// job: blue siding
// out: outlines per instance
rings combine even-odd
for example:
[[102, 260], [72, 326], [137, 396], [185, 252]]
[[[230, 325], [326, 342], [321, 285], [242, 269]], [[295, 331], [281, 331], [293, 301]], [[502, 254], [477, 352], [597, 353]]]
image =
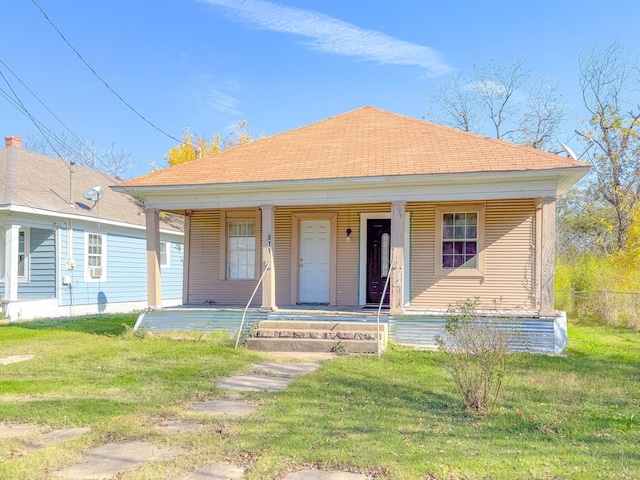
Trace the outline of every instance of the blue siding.
[[162, 299], [182, 299], [183, 271], [184, 249], [183, 244], [179, 243], [171, 242], [169, 268], [165, 267], [161, 268], [162, 288]]
[[[71, 294], [73, 289], [73, 305], [90, 304], [104, 304], [126, 302], [147, 301], [146, 249], [146, 238], [103, 232], [90, 232], [106, 235], [106, 281], [84, 282], [85, 260], [85, 232], [81, 230], [73, 230], [73, 258], [76, 263], [74, 270], [67, 269], [67, 231], [61, 232], [61, 257], [60, 262], [62, 275], [68, 275], [72, 277], [71, 285], [62, 285], [62, 305], [71, 305]], [[166, 291], [167, 298], [181, 298], [182, 290], [182, 245], [171, 243], [170, 268], [163, 270], [163, 295]], [[164, 276], [168, 276], [166, 290], [164, 289]], [[175, 246], [180, 245], [180, 252]]]
[[29, 282], [19, 282], [18, 287], [18, 298], [21, 300], [30, 299], [48, 299], [56, 297], [56, 270], [55, 257], [56, 253], [55, 240], [55, 234], [54, 230], [31, 228], [29, 234], [30, 238], [29, 251]]

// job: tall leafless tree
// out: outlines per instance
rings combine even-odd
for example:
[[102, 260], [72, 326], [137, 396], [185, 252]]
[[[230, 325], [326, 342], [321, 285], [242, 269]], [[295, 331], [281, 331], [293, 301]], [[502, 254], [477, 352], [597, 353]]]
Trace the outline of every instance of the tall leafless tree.
[[580, 132], [585, 144], [585, 153], [591, 162], [595, 176], [593, 182], [593, 191], [615, 210], [617, 225], [613, 226], [617, 233], [617, 247], [624, 250], [629, 228], [640, 205], [640, 102], [640, 72], [628, 49], [617, 42], [612, 42], [606, 45], [595, 44], [585, 49], [579, 58], [580, 80], [584, 105], [589, 115], [585, 128]]

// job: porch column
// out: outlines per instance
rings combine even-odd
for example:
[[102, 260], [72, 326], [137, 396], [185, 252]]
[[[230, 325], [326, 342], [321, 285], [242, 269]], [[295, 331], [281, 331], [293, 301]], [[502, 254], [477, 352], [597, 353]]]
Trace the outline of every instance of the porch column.
[[404, 314], [404, 255], [405, 233], [405, 212], [406, 202], [392, 202], [391, 223], [391, 263], [390, 273], [391, 277], [389, 285], [390, 291], [390, 314], [395, 315], [399, 315]]
[[18, 266], [19, 244], [19, 235], [20, 225], [9, 225], [5, 227], [5, 269], [4, 276], [5, 284], [4, 301], [6, 305], [6, 314], [11, 319], [11, 310], [10, 303], [18, 300]]
[[159, 211], [156, 209], [145, 209], [146, 219], [147, 262], [147, 278], [148, 300], [148, 307], [152, 309], [161, 308], [162, 304], [160, 263], [160, 243], [159, 220]]
[[539, 313], [542, 315], [551, 315], [555, 314], [554, 303], [554, 282], [555, 260], [555, 241], [556, 219], [556, 201], [555, 197], [546, 197], [539, 199], [536, 217], [536, 249], [537, 253], [536, 258], [537, 263], [536, 274], [537, 287], [536, 292], [539, 304]]
[[270, 311], [277, 310], [275, 299], [275, 278], [274, 257], [273, 253], [274, 247], [275, 230], [274, 205], [260, 206], [262, 213], [261, 217], [262, 243], [262, 256], [263, 268], [267, 269], [263, 279], [262, 288], [262, 310]]

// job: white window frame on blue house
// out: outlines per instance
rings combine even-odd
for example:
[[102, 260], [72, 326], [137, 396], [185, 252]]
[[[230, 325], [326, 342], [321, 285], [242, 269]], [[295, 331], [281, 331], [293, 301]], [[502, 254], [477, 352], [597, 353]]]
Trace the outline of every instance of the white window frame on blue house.
[[30, 228], [22, 228], [19, 230], [18, 253], [18, 257], [17, 261], [18, 269], [18, 282], [29, 282], [30, 278]]
[[[107, 235], [103, 233], [85, 232], [84, 237], [85, 244], [84, 251], [84, 282], [103, 282], [107, 280]], [[100, 252], [90, 252], [89, 250], [90, 246], [89, 241], [93, 237], [98, 237], [101, 239], [100, 246]], [[92, 258], [91, 263], [96, 263], [94, 259], [100, 259], [100, 276], [92, 275], [95, 271], [97, 265], [90, 265], [90, 258]]]
[[167, 242], [161, 241], [160, 244], [160, 268], [170, 268], [170, 260], [171, 242]]

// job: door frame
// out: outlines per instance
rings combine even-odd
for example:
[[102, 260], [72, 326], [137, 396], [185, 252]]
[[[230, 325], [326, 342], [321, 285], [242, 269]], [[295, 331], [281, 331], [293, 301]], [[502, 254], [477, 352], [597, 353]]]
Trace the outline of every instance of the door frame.
[[[391, 219], [391, 212], [380, 212], [376, 213], [360, 213], [360, 245], [359, 268], [359, 293], [358, 304], [362, 306], [366, 305], [367, 270], [367, 221], [371, 219]], [[405, 306], [409, 306], [410, 302], [410, 249], [410, 212], [406, 212], [404, 230], [405, 228], [404, 243], [404, 290]]]
[[290, 305], [296, 305], [299, 300], [299, 270], [300, 248], [300, 226], [302, 221], [307, 220], [326, 220], [330, 221], [330, 261], [329, 284], [329, 305], [335, 306], [337, 299], [337, 239], [336, 235], [338, 214], [335, 212], [302, 212], [292, 214], [291, 225], [291, 257], [290, 262], [291, 274]]

